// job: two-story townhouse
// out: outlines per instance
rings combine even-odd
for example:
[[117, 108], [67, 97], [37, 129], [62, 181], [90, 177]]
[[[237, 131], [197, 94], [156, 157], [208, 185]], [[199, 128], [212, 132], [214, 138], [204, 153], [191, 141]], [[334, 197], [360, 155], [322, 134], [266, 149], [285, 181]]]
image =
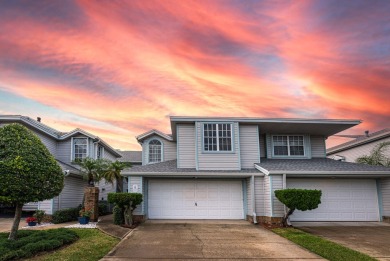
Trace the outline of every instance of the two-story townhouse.
[[[0, 115], [0, 127], [12, 123], [18, 123], [23, 125], [37, 135], [57, 161], [63, 171], [65, 178], [64, 187], [60, 195], [49, 200], [38, 202], [34, 202], [26, 204], [23, 209], [27, 211], [38, 209], [45, 210], [47, 214], [51, 214], [60, 209], [76, 207], [82, 203], [84, 192], [84, 188], [88, 185], [79, 169], [78, 165], [74, 164], [75, 160], [88, 157], [93, 158], [105, 158], [114, 161], [122, 156], [108, 144], [98, 137], [87, 132], [81, 129], [75, 129], [69, 132], [61, 132], [42, 123], [39, 117], [35, 120], [25, 116], [15, 115]], [[104, 190], [107, 185], [101, 181], [101, 192], [104, 197]]]
[[245, 219], [255, 222], [263, 222], [270, 223], [279, 222], [285, 211], [284, 206], [275, 198], [274, 191], [285, 188], [322, 189], [322, 202], [318, 209], [304, 212], [296, 211], [292, 217], [292, 221], [379, 221], [384, 216], [390, 215], [390, 207], [383, 205], [384, 197], [388, 197], [379, 184], [390, 177], [390, 168], [364, 165], [337, 161], [326, 158], [325, 140], [330, 136], [360, 123], [358, 120], [306, 119], [215, 117], [183, 117], [175, 116], [170, 118], [172, 134], [166, 134], [156, 130], [149, 131], [136, 137], [142, 148], [142, 166], [136, 166], [121, 173], [128, 178], [128, 191], [142, 193], [145, 201], [135, 210], [135, 214], [144, 219]]

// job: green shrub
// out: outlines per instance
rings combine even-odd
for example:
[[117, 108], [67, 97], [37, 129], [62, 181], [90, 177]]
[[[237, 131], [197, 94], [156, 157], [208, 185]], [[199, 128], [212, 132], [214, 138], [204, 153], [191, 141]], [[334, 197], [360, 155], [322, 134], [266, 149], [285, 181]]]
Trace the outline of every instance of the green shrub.
[[60, 228], [61, 229], [42, 230], [38, 231], [26, 230], [19, 231], [17, 234], [18, 240], [13, 241], [7, 240], [7, 233], [0, 233], [0, 261], [23, 258], [27, 258], [32, 256], [39, 252], [46, 251], [50, 251], [54, 249], [58, 248], [66, 244], [72, 243], [79, 238], [75, 232], [68, 229]]
[[98, 210], [99, 216], [103, 216], [108, 214], [109, 212], [108, 206], [108, 202], [106, 201], [99, 201], [98, 206]]
[[283, 218], [283, 222], [284, 226], [287, 226], [288, 217], [293, 214], [296, 209], [303, 211], [311, 210], [316, 209], [321, 202], [321, 197], [322, 193], [321, 190], [294, 189], [284, 189], [282, 190], [277, 190], [274, 192], [279, 201], [283, 203], [289, 210]]
[[113, 216], [114, 224], [118, 225], [122, 225], [124, 222], [123, 217], [123, 213], [121, 208], [117, 206], [116, 205], [113, 209]]
[[79, 211], [81, 210], [81, 206], [80, 206], [76, 208], [71, 208], [59, 210], [55, 212], [52, 216], [52, 222], [55, 224], [63, 223], [65, 222], [74, 221], [78, 219], [79, 215]]
[[42, 224], [41, 223], [43, 220], [45, 215], [45, 211], [43, 210], [36, 210], [34, 214], [33, 213], [33, 218], [34, 216], [37, 220], [38, 224]]
[[138, 193], [108, 193], [108, 202], [113, 203], [120, 208], [123, 215], [123, 220], [125, 225], [130, 225], [130, 227], [133, 223], [133, 211], [136, 207], [138, 205], [142, 202], [142, 194]]

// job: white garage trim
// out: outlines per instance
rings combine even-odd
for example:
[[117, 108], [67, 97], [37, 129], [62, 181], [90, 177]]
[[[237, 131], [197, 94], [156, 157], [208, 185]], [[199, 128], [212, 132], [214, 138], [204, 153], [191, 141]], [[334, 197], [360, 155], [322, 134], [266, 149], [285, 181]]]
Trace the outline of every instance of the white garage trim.
[[380, 221], [379, 205], [376, 181], [375, 179], [329, 179], [291, 178], [287, 180], [287, 187], [290, 188], [317, 189], [322, 190], [322, 194], [321, 203], [318, 208], [310, 211], [295, 211], [291, 217], [291, 221]]
[[244, 200], [242, 179], [230, 180], [188, 179], [150, 179], [148, 182], [148, 218], [151, 219], [244, 219]]

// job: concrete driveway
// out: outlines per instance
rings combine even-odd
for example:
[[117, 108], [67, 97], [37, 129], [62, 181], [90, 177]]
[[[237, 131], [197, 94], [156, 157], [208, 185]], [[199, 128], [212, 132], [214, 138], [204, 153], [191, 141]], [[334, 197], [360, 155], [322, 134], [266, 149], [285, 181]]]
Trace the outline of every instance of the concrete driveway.
[[293, 222], [294, 226], [300, 229], [315, 235], [321, 236], [330, 240], [371, 256], [381, 260], [390, 260], [390, 246], [389, 242], [390, 236], [390, 224], [381, 222]]
[[256, 226], [244, 221], [240, 222], [210, 222], [177, 223], [173, 222], [148, 222], [143, 224], [133, 231], [110, 253], [103, 260], [136, 260], [155, 259], [162, 260], [215, 259], [235, 260], [246, 259], [287, 259], [324, 260], [312, 253], [277, 235], [259, 226]]

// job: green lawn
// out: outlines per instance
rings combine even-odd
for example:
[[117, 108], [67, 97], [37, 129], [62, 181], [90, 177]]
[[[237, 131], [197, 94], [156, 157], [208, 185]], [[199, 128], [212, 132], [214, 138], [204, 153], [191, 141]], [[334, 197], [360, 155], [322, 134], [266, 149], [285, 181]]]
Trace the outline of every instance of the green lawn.
[[272, 230], [272, 231], [281, 236], [309, 250], [314, 253], [327, 259], [333, 261], [340, 261], [351, 260], [355, 261], [378, 260], [369, 256], [325, 239], [302, 231], [294, 228], [277, 228]]
[[59, 250], [52, 253], [48, 253], [28, 260], [40, 261], [47, 260], [61, 260], [84, 261], [93, 261], [101, 259], [104, 256], [119, 242], [119, 240], [103, 233], [97, 229], [70, 229], [75, 232], [76, 232], [79, 237], [79, 240], [72, 244], [64, 248]]

